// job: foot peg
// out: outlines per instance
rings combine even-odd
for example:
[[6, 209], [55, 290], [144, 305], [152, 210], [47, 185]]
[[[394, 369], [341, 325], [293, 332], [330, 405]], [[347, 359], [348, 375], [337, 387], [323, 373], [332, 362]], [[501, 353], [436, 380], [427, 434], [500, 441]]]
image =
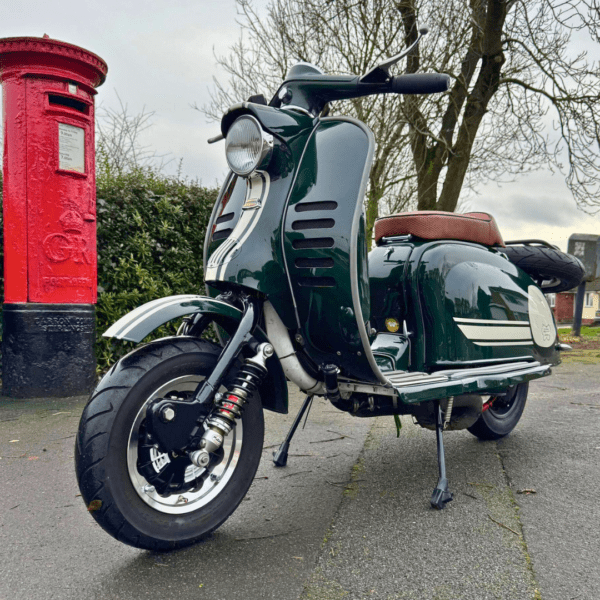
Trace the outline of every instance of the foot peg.
[[287, 465], [287, 461], [290, 442], [304, 414], [311, 404], [313, 397], [312, 395], [307, 395], [302, 406], [295, 419], [284, 441], [276, 452], [273, 452], [273, 461], [275, 466], [279, 467], [283, 467]]
[[453, 496], [448, 487], [448, 481], [446, 477], [445, 458], [443, 440], [443, 428], [444, 424], [441, 407], [439, 402], [437, 402], [436, 411], [436, 430], [437, 452], [439, 471], [439, 477], [437, 485], [433, 492], [430, 500], [432, 507], [440, 510], [444, 508], [446, 504], [452, 500]]

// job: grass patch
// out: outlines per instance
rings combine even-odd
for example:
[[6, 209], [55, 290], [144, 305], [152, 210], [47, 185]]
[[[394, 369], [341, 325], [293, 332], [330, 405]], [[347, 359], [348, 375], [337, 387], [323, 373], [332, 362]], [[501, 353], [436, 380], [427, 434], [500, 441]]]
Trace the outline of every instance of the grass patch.
[[573, 350], [561, 353], [561, 360], [566, 363], [600, 364], [600, 327], [582, 326], [580, 331], [581, 335], [578, 337], [572, 336], [570, 328], [560, 328], [558, 331], [560, 341], [568, 344], [572, 346]]

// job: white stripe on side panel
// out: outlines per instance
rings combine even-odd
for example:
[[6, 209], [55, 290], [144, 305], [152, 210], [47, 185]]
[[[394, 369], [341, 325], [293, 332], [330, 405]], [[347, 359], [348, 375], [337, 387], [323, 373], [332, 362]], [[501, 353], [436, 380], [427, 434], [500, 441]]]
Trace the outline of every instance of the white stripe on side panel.
[[466, 337], [471, 340], [493, 340], [497, 341], [506, 340], [532, 340], [531, 330], [529, 326], [514, 327], [500, 326], [459, 325], [459, 329], [463, 332]]
[[453, 320], [458, 323], [472, 324], [474, 325], [478, 324], [485, 325], [500, 325], [523, 326], [527, 326], [530, 324], [529, 321], [503, 320], [494, 320], [478, 319], [460, 318], [454, 317]]
[[475, 345], [482, 346], [506, 346], [529, 345], [533, 345], [533, 339], [528, 341], [521, 341], [499, 342], [474, 342]]

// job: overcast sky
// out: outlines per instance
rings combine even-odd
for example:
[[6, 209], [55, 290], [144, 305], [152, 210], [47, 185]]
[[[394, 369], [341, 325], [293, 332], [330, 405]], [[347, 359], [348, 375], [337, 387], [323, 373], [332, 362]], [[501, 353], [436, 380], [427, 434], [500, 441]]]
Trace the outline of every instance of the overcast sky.
[[[97, 103], [109, 107], [118, 107], [117, 93], [133, 115], [145, 109], [155, 113], [146, 141], [160, 153], [167, 153], [174, 158], [172, 169], [181, 157], [183, 174], [201, 180], [204, 185], [212, 186], [221, 182], [226, 172], [223, 143], [208, 146], [206, 140], [219, 132], [218, 123], [207, 124], [204, 116], [190, 107], [194, 103], [202, 104], [208, 101], [208, 91], [214, 76], [226, 79], [216, 66], [213, 53], [224, 54], [239, 34], [234, 0], [86, 0], [82, 2], [42, 0], [5, 0], [0, 3], [0, 37], [48, 35], [83, 47], [101, 56], [109, 66], [107, 81], [98, 90]], [[600, 215], [592, 217], [578, 210], [561, 176], [542, 171], [521, 178], [515, 183], [501, 185], [490, 184], [479, 189], [479, 195], [469, 200], [468, 209], [488, 211], [495, 216], [505, 239], [543, 238], [566, 249], [567, 238], [573, 233], [600, 233]], [[265, 6], [268, 0], [258, 0], [257, 6]]]

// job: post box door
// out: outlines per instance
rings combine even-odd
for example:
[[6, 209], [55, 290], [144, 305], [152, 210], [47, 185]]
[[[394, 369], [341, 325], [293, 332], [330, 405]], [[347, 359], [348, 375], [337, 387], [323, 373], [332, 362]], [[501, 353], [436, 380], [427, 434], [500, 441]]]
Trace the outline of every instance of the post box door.
[[96, 303], [96, 240], [93, 89], [66, 81], [33, 77], [26, 79], [27, 137], [28, 289], [28, 301], [42, 303]]

